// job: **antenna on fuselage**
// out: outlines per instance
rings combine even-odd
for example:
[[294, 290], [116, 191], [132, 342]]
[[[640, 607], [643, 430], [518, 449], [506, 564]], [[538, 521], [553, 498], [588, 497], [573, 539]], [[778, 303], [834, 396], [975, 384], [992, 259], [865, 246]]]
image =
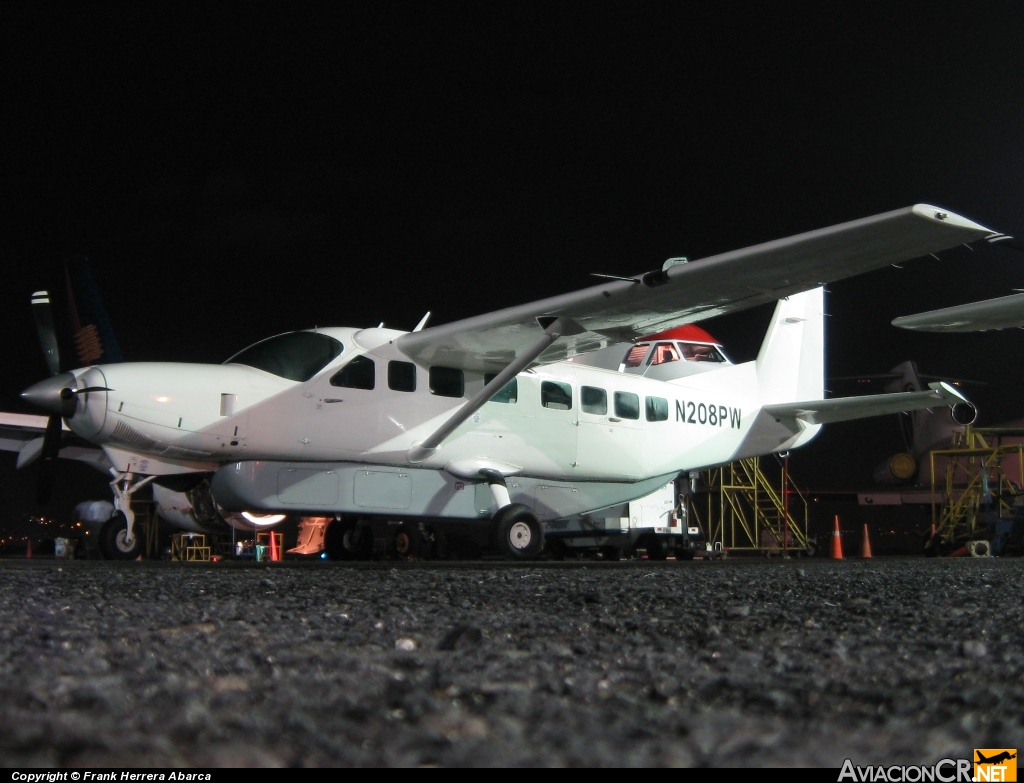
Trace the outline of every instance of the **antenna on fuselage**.
[[417, 332], [423, 329], [431, 315], [431, 311], [427, 311], [416, 326], [412, 331]]

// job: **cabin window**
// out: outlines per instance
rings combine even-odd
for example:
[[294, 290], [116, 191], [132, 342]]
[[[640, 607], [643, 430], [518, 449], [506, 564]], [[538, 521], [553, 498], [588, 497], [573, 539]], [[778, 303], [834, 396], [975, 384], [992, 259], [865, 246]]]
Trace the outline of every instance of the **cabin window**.
[[310, 379], [343, 351], [343, 345], [337, 340], [321, 333], [304, 331], [283, 334], [258, 342], [228, 359], [225, 364], [240, 364], [250, 366], [290, 380], [302, 382]]
[[543, 381], [541, 385], [541, 402], [544, 407], [560, 410], [570, 410], [572, 407], [572, 390], [569, 384], [561, 382]]
[[414, 392], [416, 388], [416, 365], [410, 362], [391, 360], [388, 365], [388, 389], [405, 392]]
[[595, 387], [585, 386], [581, 386], [581, 407], [584, 412], [597, 415], [606, 415], [608, 411], [607, 392], [603, 389]]
[[615, 414], [618, 418], [637, 420], [640, 414], [639, 397], [637, 394], [625, 392], [615, 392], [614, 397], [614, 404]]
[[[510, 381], [503, 386], [489, 401], [498, 403], [513, 404], [517, 402], [517, 379], [513, 377]], [[493, 373], [484, 375], [485, 385], [491, 382], [497, 375]]]
[[369, 390], [375, 389], [375, 362], [371, 359], [362, 355], [356, 357], [335, 374], [330, 381], [331, 386]]
[[453, 397], [464, 397], [464, 375], [461, 369], [437, 366], [429, 368], [429, 388], [431, 393], [438, 396]]
[[667, 421], [669, 411], [668, 402], [665, 398], [653, 397], [646, 397], [645, 404], [646, 421]]
[[637, 367], [641, 364], [647, 352], [649, 345], [647, 344], [640, 344], [632, 347], [628, 353], [624, 361], [624, 365], [626, 368]]
[[670, 362], [678, 361], [682, 358], [675, 345], [671, 343], [658, 343], [651, 353], [650, 365], [657, 365]]
[[703, 344], [681, 343], [680, 344], [684, 358], [689, 361], [725, 362], [725, 358], [714, 346]]

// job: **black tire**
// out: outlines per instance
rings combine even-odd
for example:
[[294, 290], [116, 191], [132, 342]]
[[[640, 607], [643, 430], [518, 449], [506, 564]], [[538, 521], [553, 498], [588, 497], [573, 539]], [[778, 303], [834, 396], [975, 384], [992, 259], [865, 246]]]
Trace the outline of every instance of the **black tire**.
[[331, 522], [325, 535], [325, 550], [330, 559], [339, 560], [371, 560], [373, 553], [374, 541], [371, 527], [362, 525], [352, 519], [342, 519]]
[[608, 545], [600, 547], [599, 551], [603, 560], [610, 562], [616, 562], [620, 560], [622, 556], [622, 551], [618, 546], [612, 545]]
[[695, 552], [693, 548], [684, 547], [680, 547], [675, 549], [674, 553], [677, 561], [686, 561], [693, 560], [695, 556]]
[[517, 560], [531, 560], [536, 558], [544, 548], [543, 529], [530, 508], [521, 504], [512, 504], [496, 512], [492, 523], [499, 552], [508, 559]]
[[409, 559], [415, 557], [417, 548], [414, 543], [414, 538], [411, 532], [403, 528], [396, 533], [393, 543], [393, 548], [395, 556], [399, 559]]
[[127, 520], [123, 512], [117, 511], [101, 526], [99, 540], [99, 549], [103, 558], [109, 560], [135, 560], [143, 554], [144, 544], [140, 531], [136, 528], [133, 544], [129, 547], [126, 541], [127, 535]]

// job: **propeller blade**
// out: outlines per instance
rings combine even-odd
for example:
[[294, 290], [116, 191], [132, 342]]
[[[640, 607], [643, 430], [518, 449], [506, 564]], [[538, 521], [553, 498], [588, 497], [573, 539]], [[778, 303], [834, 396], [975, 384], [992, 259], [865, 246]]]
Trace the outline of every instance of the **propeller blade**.
[[62, 428], [62, 418], [58, 415], [51, 415], [48, 419], [46, 429], [44, 435], [41, 455], [44, 460], [51, 460], [57, 458], [60, 448], [60, 444]]
[[40, 437], [32, 440], [25, 444], [21, 449], [18, 454], [16, 465], [17, 469], [23, 468], [38, 459], [41, 454], [44, 441], [44, 438]]
[[37, 502], [42, 506], [49, 502], [52, 492], [54, 469], [54, 464], [59, 455], [62, 426], [62, 418], [58, 415], [51, 415], [48, 419], [42, 445], [37, 490]]
[[32, 294], [31, 303], [40, 342], [50, 374], [55, 376], [60, 370], [60, 363], [58, 345], [54, 325], [49, 295], [47, 291], [39, 291]]

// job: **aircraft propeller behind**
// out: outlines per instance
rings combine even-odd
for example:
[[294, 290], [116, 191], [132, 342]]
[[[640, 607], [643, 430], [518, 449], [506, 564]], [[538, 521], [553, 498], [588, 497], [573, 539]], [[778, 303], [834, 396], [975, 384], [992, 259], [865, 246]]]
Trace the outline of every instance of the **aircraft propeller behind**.
[[19, 467], [41, 457], [36, 500], [43, 506], [49, 502], [52, 490], [55, 461], [59, 455], [64, 418], [73, 415], [77, 406], [76, 395], [105, 389], [101, 387], [74, 388], [75, 376], [70, 373], [61, 373], [59, 350], [48, 291], [37, 291], [32, 296], [31, 305], [43, 354], [51, 377], [28, 388], [20, 395], [25, 401], [49, 413], [41, 445], [35, 453], [25, 454], [19, 461]]

